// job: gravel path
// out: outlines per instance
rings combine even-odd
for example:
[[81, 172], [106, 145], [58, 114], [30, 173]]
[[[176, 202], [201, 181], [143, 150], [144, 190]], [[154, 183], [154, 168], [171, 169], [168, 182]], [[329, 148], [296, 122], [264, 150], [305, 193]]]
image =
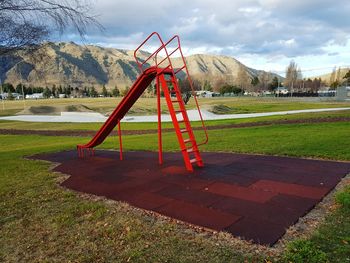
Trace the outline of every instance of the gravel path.
[[[84, 112], [61, 112], [61, 115], [49, 116], [51, 115], [20, 115], [12, 116], [0, 117], [0, 120], [14, 120], [18, 121], [39, 122], [76, 122], [80, 123], [89, 122], [87, 123], [96, 122], [104, 122], [108, 119], [103, 115], [98, 113]], [[225, 114], [221, 115], [215, 114], [203, 109], [201, 110], [202, 114], [204, 120], [217, 120], [232, 119], [251, 118], [267, 116], [283, 115], [303, 113], [323, 112], [330, 111], [335, 111], [350, 110], [350, 107], [346, 107], [342, 108], [329, 108], [317, 109], [295, 110], [288, 111], [268, 112], [260, 113], [238, 114]], [[122, 120], [122, 122], [157, 122], [157, 115], [152, 115], [148, 116], [125, 116]], [[200, 120], [200, 118], [197, 110], [188, 110], [187, 112], [188, 116], [191, 121], [196, 121]], [[162, 114], [162, 122], [171, 122], [171, 117], [167, 114]]]

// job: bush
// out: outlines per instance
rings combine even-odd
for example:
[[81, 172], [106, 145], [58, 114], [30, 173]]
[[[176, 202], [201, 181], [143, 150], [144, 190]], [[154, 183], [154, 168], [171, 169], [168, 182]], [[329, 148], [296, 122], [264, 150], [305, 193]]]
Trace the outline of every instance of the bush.
[[306, 240], [298, 240], [289, 244], [286, 254], [284, 256], [284, 261], [287, 262], [299, 263], [300, 262], [317, 263], [328, 262], [326, 253], [319, 249], [315, 244], [310, 241]]
[[346, 208], [350, 209], [350, 186], [347, 186], [344, 191], [340, 192], [336, 194], [336, 202], [341, 205], [345, 208]]

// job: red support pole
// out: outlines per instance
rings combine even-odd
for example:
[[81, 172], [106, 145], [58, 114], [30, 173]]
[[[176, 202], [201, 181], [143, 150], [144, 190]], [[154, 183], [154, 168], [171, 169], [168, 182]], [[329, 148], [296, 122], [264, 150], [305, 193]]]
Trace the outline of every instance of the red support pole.
[[163, 162], [162, 149], [162, 136], [161, 119], [161, 106], [160, 95], [161, 97], [160, 90], [160, 85], [159, 78], [157, 75], [156, 80], [156, 84], [157, 102], [158, 120], [158, 145], [159, 151], [158, 155], [159, 159], [159, 164], [162, 164]]
[[122, 137], [121, 133], [120, 122], [122, 120], [119, 120], [118, 123], [118, 130], [119, 140], [120, 156], [120, 160], [123, 160], [122, 147], [122, 140], [121, 135]]

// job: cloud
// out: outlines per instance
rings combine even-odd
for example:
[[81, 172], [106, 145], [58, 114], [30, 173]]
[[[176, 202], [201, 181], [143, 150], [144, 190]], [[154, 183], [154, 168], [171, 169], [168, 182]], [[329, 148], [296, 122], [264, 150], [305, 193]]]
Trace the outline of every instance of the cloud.
[[199, 51], [236, 56], [243, 56], [258, 55], [267, 58], [282, 56], [288, 59], [303, 56], [318, 56], [323, 55], [329, 57], [325, 47], [332, 46], [346, 46], [350, 38], [350, 23], [347, 23], [350, 12], [350, 0], [340, 0], [336, 2], [328, 0], [295, 0], [291, 1], [277, 0], [222, 0], [218, 1], [206, 0], [180, 0], [174, 1], [154, 0], [150, 1], [138, 0], [98, 0], [95, 5], [94, 13], [100, 14], [99, 19], [106, 29], [103, 34], [97, 31], [89, 32], [88, 41], [116, 47], [131, 48], [137, 46], [143, 38], [153, 31], [158, 31], [164, 38], [168, 38], [175, 34], [180, 35], [187, 54], [194, 53]]

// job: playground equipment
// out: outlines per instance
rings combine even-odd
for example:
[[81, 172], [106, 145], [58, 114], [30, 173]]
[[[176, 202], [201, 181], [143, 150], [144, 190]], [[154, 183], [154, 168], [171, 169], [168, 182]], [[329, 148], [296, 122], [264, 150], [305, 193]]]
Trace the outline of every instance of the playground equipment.
[[[202, 168], [203, 163], [198, 146], [208, 143], [208, 136], [193, 86], [182, 51], [179, 37], [176, 35], [165, 43], [157, 32], [152, 32], [141, 44], [134, 52], [134, 57], [141, 73], [129, 91], [96, 134], [86, 145], [77, 145], [77, 148], [79, 157], [83, 157], [85, 151], [93, 155], [95, 147], [102, 143], [118, 124], [118, 130], [120, 150], [120, 159], [123, 160], [122, 149], [122, 144], [120, 122], [132, 106], [154, 79], [156, 80], [157, 105], [158, 117], [158, 132], [159, 164], [163, 164], [162, 149], [161, 108], [160, 99], [162, 89], [168, 107], [180, 147], [184, 160], [185, 166], [188, 171], [193, 171], [193, 163]], [[182, 77], [187, 76], [201, 121], [205, 137], [203, 142], [197, 143], [190, 123], [182, 97], [177, 76], [182, 73]], [[140, 50], [155, 39], [159, 46], [150, 56], [147, 52], [148, 57], [145, 57], [145, 52]], [[182, 64], [179, 68], [174, 68], [172, 58], [181, 57]]]

